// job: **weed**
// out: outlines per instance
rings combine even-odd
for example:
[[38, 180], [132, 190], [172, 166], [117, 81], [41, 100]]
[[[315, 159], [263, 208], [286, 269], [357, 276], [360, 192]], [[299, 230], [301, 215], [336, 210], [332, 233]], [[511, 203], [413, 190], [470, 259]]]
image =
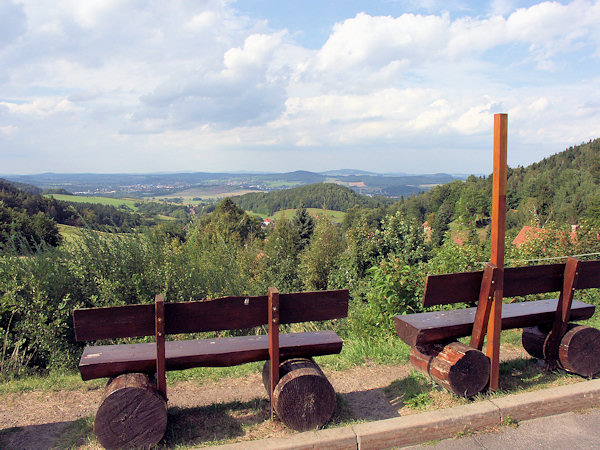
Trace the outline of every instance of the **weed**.
[[502, 426], [511, 427], [518, 427], [518, 421], [517, 421], [509, 416], [508, 414], [507, 416], [503, 417], [501, 423]]
[[465, 428], [465, 429], [456, 433], [454, 438], [457, 439], [459, 439], [471, 436], [473, 435], [473, 431]]

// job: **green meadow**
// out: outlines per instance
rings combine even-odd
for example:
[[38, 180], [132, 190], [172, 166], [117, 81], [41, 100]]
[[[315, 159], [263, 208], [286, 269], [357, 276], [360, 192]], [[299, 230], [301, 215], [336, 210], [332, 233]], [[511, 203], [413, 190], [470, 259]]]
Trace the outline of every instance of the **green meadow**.
[[115, 198], [95, 196], [81, 196], [77, 195], [55, 194], [50, 194], [46, 196], [62, 201], [99, 204], [111, 206], [118, 208], [124, 205], [135, 211], [137, 211], [135, 204], [139, 202], [140, 200], [124, 198]]

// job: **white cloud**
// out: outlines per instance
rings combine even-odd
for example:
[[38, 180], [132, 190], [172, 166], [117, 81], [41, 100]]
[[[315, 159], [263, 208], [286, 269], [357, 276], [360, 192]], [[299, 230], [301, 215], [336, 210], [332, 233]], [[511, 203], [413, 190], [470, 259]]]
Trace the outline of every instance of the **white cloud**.
[[[80, 162], [82, 171], [94, 168], [94, 151], [105, 152], [100, 162], [115, 157], [122, 171], [139, 163], [139, 151], [151, 156], [146, 164], [160, 170], [203, 169], [189, 166], [211, 160], [215, 170], [276, 166], [288, 161], [302, 161], [302, 153], [327, 148], [332, 161], [349, 158], [345, 166], [363, 158], [356, 145], [384, 156], [393, 146], [396, 159], [418, 148], [448, 149], [478, 148], [487, 153], [493, 113], [508, 111], [513, 143], [527, 149], [535, 147], [554, 150], [600, 135], [600, 94], [597, 90], [600, 53], [600, 1], [545, 2], [517, 10], [511, 1], [488, 2], [483, 12], [470, 11], [470, 3], [429, 2], [428, 8], [413, 9], [431, 13], [378, 16], [360, 13], [331, 24], [330, 36], [319, 50], [303, 48], [286, 29], [272, 29], [267, 21], [236, 12], [236, 3], [223, 0], [156, 2], [141, 0], [122, 2], [24, 0], [18, 3], [0, 0], [0, 132], [15, 142], [15, 150], [46, 148], [49, 155], [64, 152], [73, 167]], [[440, 165], [461, 159], [459, 152], [454, 158], [429, 157], [435, 171], [457, 171]], [[517, 152], [529, 163], [542, 150]], [[52, 164], [40, 155], [40, 168]], [[167, 163], [159, 162], [167, 150], [170, 155]], [[272, 161], [257, 160], [255, 151]], [[443, 10], [463, 11], [457, 17]], [[470, 154], [469, 165], [480, 161]]]

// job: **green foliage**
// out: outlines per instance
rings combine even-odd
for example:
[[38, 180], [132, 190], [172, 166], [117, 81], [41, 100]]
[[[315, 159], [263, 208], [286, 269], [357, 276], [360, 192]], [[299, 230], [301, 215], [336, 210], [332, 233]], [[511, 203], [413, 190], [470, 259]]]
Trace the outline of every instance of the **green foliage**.
[[313, 236], [308, 246], [303, 252], [300, 257], [301, 261], [300, 272], [304, 285], [307, 290], [320, 290], [327, 289], [328, 283], [329, 275], [336, 266], [338, 255], [343, 251], [344, 243], [341, 233], [338, 227], [330, 221], [326, 216], [317, 221]]
[[297, 250], [301, 251], [308, 245], [310, 241], [315, 228], [315, 224], [314, 220], [305, 207], [302, 206], [296, 210], [292, 223], [298, 237]]
[[259, 256], [257, 263], [257, 267], [256, 273], [264, 292], [270, 286], [276, 286], [282, 292], [295, 292], [301, 289], [301, 281], [298, 275], [299, 255], [297, 250], [298, 240], [297, 230], [290, 221], [284, 217], [276, 222], [274, 230], [269, 235], [264, 245], [264, 253]]
[[267, 215], [272, 215], [277, 211], [301, 207], [312, 208], [322, 208], [344, 212], [357, 205], [364, 207], [375, 207], [381, 202], [392, 202], [388, 199], [375, 199], [358, 194], [346, 187], [330, 183], [316, 183], [292, 189], [274, 191], [267, 193], [250, 193], [234, 198], [235, 203], [244, 209]]
[[379, 265], [371, 268], [367, 272], [370, 278], [371, 288], [368, 297], [371, 319], [376, 327], [380, 327], [383, 332], [388, 333], [393, 332], [393, 319], [394, 315], [416, 312], [420, 311], [420, 296], [423, 279], [421, 275], [423, 271], [421, 265], [410, 266], [402, 264], [399, 257], [391, 256], [382, 261]]
[[201, 217], [195, 226], [195, 232], [208, 236], [212, 239], [223, 239], [228, 240], [233, 239], [241, 243], [245, 243], [254, 238], [264, 238], [260, 220], [256, 217], [248, 214], [234, 203], [231, 198], [226, 198], [219, 203], [213, 213]]
[[410, 312], [418, 311], [424, 273], [423, 266], [428, 256], [428, 250], [421, 227], [415, 222], [407, 219], [403, 213], [399, 212], [393, 215], [386, 216], [382, 222], [382, 229], [375, 232], [374, 237], [377, 243], [377, 256], [378, 264], [367, 270], [367, 274], [370, 287], [367, 297], [369, 310], [365, 318], [369, 320], [380, 333], [388, 333], [393, 332], [393, 316]]

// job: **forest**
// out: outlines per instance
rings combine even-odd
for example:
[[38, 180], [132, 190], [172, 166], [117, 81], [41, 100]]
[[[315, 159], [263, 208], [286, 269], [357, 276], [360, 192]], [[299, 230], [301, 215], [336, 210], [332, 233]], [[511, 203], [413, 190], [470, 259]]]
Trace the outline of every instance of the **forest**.
[[[420, 302], [426, 274], [480, 269], [489, 258], [489, 226], [491, 202], [491, 177], [470, 177], [464, 181], [457, 180], [393, 202], [364, 197], [335, 185], [321, 184], [305, 187], [306, 191], [291, 190], [293, 196], [268, 198], [284, 190], [261, 197], [225, 199], [195, 217], [136, 228], [135, 215], [129, 211], [122, 217], [130, 232], [99, 233], [89, 226], [75, 237], [61, 240], [55, 224], [82, 218], [83, 213], [50, 199], [26, 193], [7, 183], [0, 184], [0, 238], [10, 241], [33, 239], [32, 244], [16, 252], [6, 251], [0, 257], [0, 331], [1, 341], [0, 378], [6, 378], [34, 372], [62, 369], [74, 370], [83, 345], [74, 341], [71, 313], [74, 308], [152, 302], [156, 293], [164, 293], [170, 302], [234, 295], [264, 295], [270, 285], [284, 292], [341, 288], [351, 289], [350, 317], [333, 325], [349, 347], [366, 357], [368, 347], [388, 342], [394, 334], [392, 316], [421, 310]], [[506, 264], [516, 266], [572, 255], [600, 253], [600, 227], [597, 211], [600, 206], [600, 139], [570, 148], [530, 166], [509, 169]], [[275, 207], [297, 208], [295, 213], [266, 228], [245, 208], [271, 211]], [[343, 223], [339, 226], [325, 217], [314, 218], [305, 210], [312, 205], [331, 209], [335, 207], [347, 212]], [[524, 224], [546, 230], [518, 246], [511, 242]], [[587, 301], [599, 304], [596, 292], [587, 292]], [[578, 225], [576, 237], [570, 234], [571, 225]]]

